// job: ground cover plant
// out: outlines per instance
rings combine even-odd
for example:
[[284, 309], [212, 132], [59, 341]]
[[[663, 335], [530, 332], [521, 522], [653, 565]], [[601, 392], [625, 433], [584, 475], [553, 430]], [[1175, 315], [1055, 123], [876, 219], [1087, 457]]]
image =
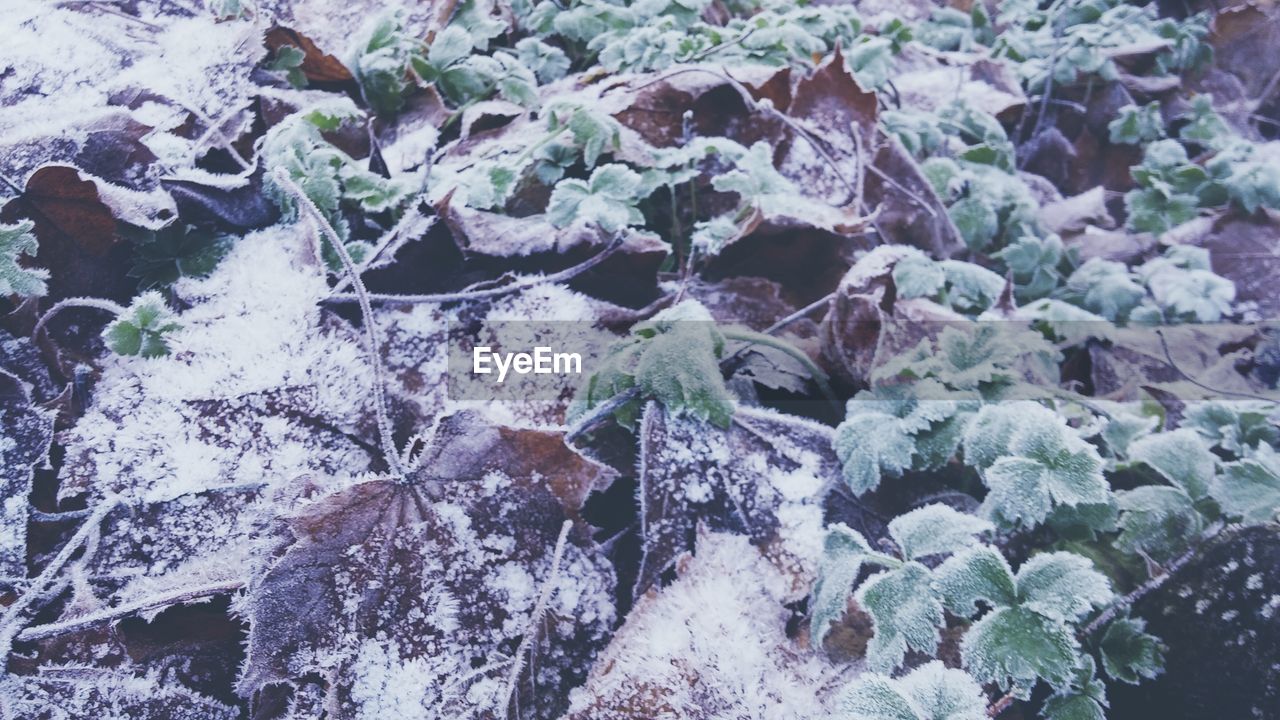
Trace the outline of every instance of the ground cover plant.
[[[2, 718], [655, 719], [1060, 720], [1280, 717], [1280, 260], [1280, 11], [1268, 2], [1073, 0], [548, 0], [331, 3], [324, 0], [206, 0], [54, 3], [12, 0], [0, 15], [0, 679]], [[461, 380], [452, 352], [560, 342], [571, 336], [587, 367], [489, 397]]]

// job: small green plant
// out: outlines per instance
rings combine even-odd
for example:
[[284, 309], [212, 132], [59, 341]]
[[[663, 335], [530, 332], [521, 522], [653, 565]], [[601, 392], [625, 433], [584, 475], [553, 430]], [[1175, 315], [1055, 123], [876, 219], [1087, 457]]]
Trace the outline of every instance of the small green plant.
[[41, 297], [47, 292], [46, 280], [50, 277], [48, 271], [40, 268], [27, 268], [19, 264], [19, 257], [34, 257], [38, 250], [38, 241], [33, 232], [35, 224], [29, 220], [23, 220], [11, 225], [0, 224], [0, 295], [16, 294], [25, 297]]
[[1215, 322], [1230, 314], [1235, 296], [1235, 288], [1232, 282], [1212, 272], [1208, 251], [1192, 246], [1173, 246], [1162, 255], [1147, 262], [1132, 271], [1121, 263], [1094, 258], [1080, 266], [1068, 279], [1059, 296], [1109, 321], [1160, 324], [1184, 322]]
[[231, 248], [233, 240], [230, 236], [180, 223], [176, 223], [154, 232], [144, 231], [136, 246], [134, 263], [129, 272], [130, 277], [138, 278], [140, 289], [146, 290], [170, 285], [183, 277], [203, 278], [210, 274]]
[[304, 51], [292, 45], [285, 44], [278, 47], [272, 60], [267, 66], [268, 71], [280, 73], [290, 85], [296, 88], [303, 88], [307, 86], [308, 81], [301, 67], [305, 58]]
[[111, 350], [119, 355], [152, 358], [169, 354], [169, 347], [165, 336], [181, 327], [159, 293], [155, 291], [147, 291], [136, 297], [129, 306], [108, 325], [103, 333], [103, 338]]
[[1143, 106], [1131, 105], [1121, 108], [1117, 117], [1109, 123], [1108, 128], [1111, 142], [1119, 144], [1145, 144], [1164, 138], [1166, 133], [1159, 103], [1153, 102]]
[[637, 206], [640, 199], [638, 193], [642, 184], [641, 176], [624, 165], [610, 164], [597, 167], [588, 180], [566, 179], [557, 183], [551, 195], [547, 209], [548, 220], [557, 227], [565, 227], [575, 222], [584, 222], [595, 225], [609, 233], [617, 232], [628, 226], [644, 225], [644, 218]]
[[839, 720], [883, 720], [888, 717], [897, 720], [984, 720], [988, 717], [986, 699], [978, 682], [965, 671], [947, 668], [942, 662], [934, 661], [925, 664], [897, 679], [876, 673], [865, 673], [858, 676], [842, 695]]

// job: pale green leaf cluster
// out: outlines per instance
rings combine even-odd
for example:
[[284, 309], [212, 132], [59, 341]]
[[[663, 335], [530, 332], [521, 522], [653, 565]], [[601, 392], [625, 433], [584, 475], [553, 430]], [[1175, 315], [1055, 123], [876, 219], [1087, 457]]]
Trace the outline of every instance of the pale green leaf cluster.
[[940, 661], [932, 661], [919, 667], [902, 677], [896, 679], [876, 673], [868, 673], [858, 676], [841, 697], [839, 720], [985, 720], [987, 704], [981, 687], [972, 676], [962, 670], [946, 668]]
[[35, 257], [38, 250], [38, 242], [34, 232], [34, 223], [29, 220], [23, 220], [11, 225], [0, 224], [0, 295], [18, 295], [26, 297], [41, 297], [47, 292], [48, 271], [41, 268], [24, 267], [19, 261], [22, 257]]
[[107, 325], [102, 336], [110, 350], [120, 355], [153, 358], [169, 354], [169, 347], [165, 336], [182, 327], [165, 303], [162, 295], [156, 291], [147, 291], [136, 297], [124, 312]]
[[1234, 283], [1212, 272], [1208, 250], [1193, 246], [1171, 246], [1165, 253], [1132, 270], [1121, 263], [1094, 257], [1073, 272], [1058, 296], [1108, 320], [1149, 324], [1188, 322], [1215, 322], [1232, 313], [1236, 293]]

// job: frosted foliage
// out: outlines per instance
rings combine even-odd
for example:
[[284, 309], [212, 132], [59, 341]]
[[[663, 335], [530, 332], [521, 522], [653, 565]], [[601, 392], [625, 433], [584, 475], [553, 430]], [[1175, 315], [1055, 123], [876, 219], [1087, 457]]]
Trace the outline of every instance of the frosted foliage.
[[728, 429], [722, 430], [684, 415], [673, 415], [657, 402], [648, 404], [640, 430], [640, 495], [644, 552], [637, 592], [644, 592], [685, 549], [698, 521], [714, 529], [746, 534], [758, 545], [770, 547], [771, 556], [795, 575], [797, 596], [804, 593], [812, 580], [823, 545], [822, 497], [838, 477], [837, 461], [831, 449], [830, 428], [767, 410], [739, 408]]
[[951, 553], [976, 543], [975, 535], [995, 529], [990, 523], [942, 504], [931, 504], [895, 518], [889, 524], [889, 531], [907, 559], [917, 559], [928, 555]]
[[1035, 555], [1020, 568], [1015, 578], [1019, 599], [1024, 606], [1052, 619], [1067, 621], [1077, 620], [1089, 612], [1092, 607], [1103, 606], [1114, 597], [1108, 579], [1094, 568], [1089, 560], [1078, 554], [1067, 552], [1054, 552]]
[[1117, 493], [1117, 501], [1121, 512], [1119, 524], [1121, 532], [1115, 541], [1116, 547], [1127, 552], [1143, 555], [1159, 563], [1167, 562], [1183, 552], [1188, 542], [1203, 530], [1203, 516], [1197, 511], [1191, 498], [1180, 488], [1160, 486], [1143, 486], [1132, 490]]
[[842, 699], [840, 720], [981, 720], [986, 717], [986, 700], [980, 685], [964, 671], [946, 668], [939, 660], [921, 666], [901, 678], [893, 679], [879, 674], [869, 673], [855, 680]]
[[372, 428], [366, 417], [370, 377], [358, 340], [340, 326], [326, 324], [316, 303], [327, 291], [322, 274], [303, 260], [308, 244], [303, 226], [273, 228], [242, 238], [208, 280], [180, 282], [177, 293], [193, 306], [181, 314], [182, 328], [166, 337], [172, 353], [163, 358], [103, 357], [104, 370], [91, 406], [75, 427], [66, 433], [67, 461], [61, 474], [63, 497], [86, 492], [95, 498], [119, 492], [144, 499], [163, 499], [224, 485], [252, 482], [282, 483], [305, 473], [338, 474], [364, 471], [370, 464], [369, 453], [347, 435], [366, 435]]
[[815, 720], [833, 717], [831, 701], [822, 690], [830, 667], [811, 653], [800, 653], [786, 634], [788, 614], [783, 601], [790, 581], [742, 537], [717, 534], [700, 535], [696, 555], [683, 562], [678, 579], [660, 592], [643, 596], [597, 661], [585, 686], [573, 693], [567, 720], [713, 720], [729, 718], [752, 718], [756, 720]]
[[1222, 474], [1215, 479], [1210, 491], [1213, 498], [1219, 502], [1225, 512], [1249, 524], [1260, 524], [1273, 520], [1280, 512], [1280, 456], [1270, 445], [1260, 444], [1250, 458], [1226, 465]]
[[1069, 627], [1025, 608], [1011, 608], [1003, 607], [990, 612], [975, 623], [966, 634], [962, 642], [961, 655], [965, 668], [981, 680], [997, 682], [1003, 690], [1015, 685], [1025, 692], [1041, 677], [1057, 688], [1069, 683], [1077, 666], [1079, 646], [1073, 631]]
[[965, 436], [966, 461], [983, 469], [983, 479], [991, 490], [983, 505], [983, 512], [1002, 526], [1022, 525], [1033, 526], [1043, 522], [1056, 505], [1074, 506], [1107, 503], [1110, 489], [1102, 473], [1103, 463], [1096, 449], [1072, 431], [1061, 416], [1036, 403], [1018, 402], [985, 406], [971, 424]]
[[41, 718], [45, 720], [137, 720], [141, 718], [164, 718], [168, 720], [234, 720], [240, 717], [239, 710], [193, 692], [176, 683], [163, 683], [157, 675], [133, 675], [122, 672], [80, 667], [46, 666], [40, 675], [29, 677], [12, 676], [0, 681], [0, 694], [3, 698], [7, 718]]
[[1149, 435], [1133, 442], [1129, 447], [1129, 455], [1132, 460], [1143, 462], [1150, 466], [1172, 483], [1178, 486], [1194, 499], [1199, 499], [1207, 493], [1209, 484], [1215, 474], [1216, 458], [1198, 433], [1188, 427], [1168, 432]]
[[939, 638], [939, 628], [944, 622], [943, 608], [932, 587], [929, 568], [914, 562], [908, 562], [900, 568], [881, 573], [870, 578], [860, 586], [855, 596], [858, 602], [872, 617], [875, 633], [867, 648], [867, 664], [875, 670], [887, 672], [901, 665], [908, 649], [930, 654], [936, 651]]
[[971, 617], [978, 614], [978, 600], [993, 606], [1012, 604], [1017, 600], [1013, 574], [1006, 559], [994, 547], [983, 545], [962, 552], [947, 559], [934, 572], [935, 586], [941, 595], [948, 610], [961, 617]]
[[838, 522], [828, 529], [817, 580], [815, 583], [810, 607], [812, 644], [820, 648], [832, 621], [839, 619], [844, 613], [849, 593], [862, 565], [863, 559], [873, 553], [867, 541], [861, 534]]

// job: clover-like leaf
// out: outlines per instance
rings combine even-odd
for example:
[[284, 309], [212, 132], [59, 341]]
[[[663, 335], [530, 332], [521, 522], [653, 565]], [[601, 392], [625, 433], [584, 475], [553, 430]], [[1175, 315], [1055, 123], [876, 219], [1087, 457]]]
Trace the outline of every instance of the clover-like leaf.
[[884, 672], [892, 671], [901, 665], [908, 650], [931, 654], [936, 651], [940, 636], [939, 629], [944, 623], [943, 607], [931, 582], [931, 574], [928, 568], [916, 562], [907, 562], [900, 567], [872, 576], [860, 586], [855, 596], [858, 602], [871, 615], [875, 633], [867, 647], [867, 663], [872, 669]]
[[1146, 556], [1157, 562], [1166, 562], [1181, 554], [1191, 540], [1203, 532], [1204, 518], [1196, 509], [1192, 498], [1179, 488], [1158, 486], [1143, 486], [1133, 490], [1116, 493], [1121, 514], [1119, 521], [1121, 532], [1115, 541], [1115, 546], [1123, 551]]
[[1114, 679], [1131, 684], [1138, 684], [1144, 679], [1153, 679], [1159, 675], [1163, 667], [1163, 646], [1159, 639], [1145, 632], [1146, 624], [1143, 619], [1123, 617], [1109, 623], [1099, 646], [1103, 667], [1108, 675]]
[[1019, 605], [1057, 621], [1070, 622], [1078, 620], [1095, 607], [1100, 607], [1111, 601], [1114, 596], [1109, 580], [1084, 556], [1070, 552], [1050, 552], [1035, 555], [1020, 567], [1015, 577]]
[[1210, 494], [1228, 515], [1240, 518], [1245, 524], [1261, 524], [1275, 519], [1280, 512], [1280, 455], [1268, 445], [1259, 445], [1253, 456], [1224, 466], [1222, 472], [1210, 485]]
[[963, 666], [982, 682], [994, 682], [1004, 691], [1015, 685], [1025, 692], [1041, 678], [1057, 689], [1069, 685], [1082, 661], [1078, 641], [1069, 626], [1024, 607], [1001, 607], [982, 617], [965, 634], [961, 647]]
[[1108, 126], [1111, 142], [1121, 144], [1142, 144], [1161, 139], [1165, 136], [1164, 122], [1160, 112], [1160, 102], [1152, 102], [1142, 106], [1131, 105], [1120, 108], [1117, 116]]
[[837, 523], [828, 527], [818, 574], [811, 597], [810, 610], [810, 632], [813, 646], [820, 647], [833, 622], [842, 617], [846, 609], [847, 599], [853, 590], [853, 585], [865, 559], [875, 553], [863, 536], [843, 523]]
[[977, 544], [976, 535], [995, 529], [989, 522], [942, 504], [931, 504], [896, 517], [889, 524], [889, 533], [897, 543], [905, 558], [912, 560], [931, 555], [956, 552]]
[[110, 349], [120, 355], [150, 358], [163, 356], [169, 353], [169, 347], [165, 336], [182, 327], [165, 303], [162, 295], [156, 291], [148, 291], [135, 298], [128, 308], [105, 328], [102, 336]]
[[1129, 447], [1129, 458], [1144, 463], [1157, 471], [1168, 480], [1181, 488], [1193, 499], [1202, 498], [1207, 492], [1216, 468], [1216, 458], [1198, 433], [1188, 427], [1172, 431], [1145, 436], [1133, 442]]
[[1017, 594], [1013, 573], [1007, 561], [996, 548], [986, 545], [980, 545], [953, 555], [934, 570], [934, 582], [947, 610], [958, 616], [967, 618], [975, 616], [979, 611], [977, 603], [981, 601], [991, 606], [1008, 606], [1017, 603]]
[[962, 670], [948, 668], [939, 661], [932, 661], [913, 670], [905, 676], [896, 679], [875, 673], [866, 673], [857, 677], [841, 698], [842, 720], [982, 720], [986, 717], [987, 703], [981, 687], [970, 675]]
[[15, 224], [7, 225], [0, 223], [0, 295], [15, 294], [28, 297], [41, 297], [47, 292], [46, 280], [50, 277], [48, 271], [40, 268], [27, 268], [18, 264], [21, 256], [34, 257], [38, 250], [38, 242], [33, 232], [34, 224], [31, 220], [24, 220]]
[[628, 226], [643, 224], [644, 218], [636, 206], [640, 198], [636, 196], [641, 187], [641, 176], [624, 165], [610, 164], [596, 168], [588, 181], [573, 179], [561, 180], [553, 189], [547, 208], [547, 218], [555, 227], [565, 227], [577, 221], [593, 223], [608, 233], [616, 232]]
[[1081, 665], [1077, 672], [1076, 679], [1070, 686], [1058, 689], [1045, 701], [1041, 712], [1046, 720], [1106, 720], [1106, 709], [1108, 705], [1105, 685], [1096, 675], [1096, 667], [1092, 657], [1083, 654]]

